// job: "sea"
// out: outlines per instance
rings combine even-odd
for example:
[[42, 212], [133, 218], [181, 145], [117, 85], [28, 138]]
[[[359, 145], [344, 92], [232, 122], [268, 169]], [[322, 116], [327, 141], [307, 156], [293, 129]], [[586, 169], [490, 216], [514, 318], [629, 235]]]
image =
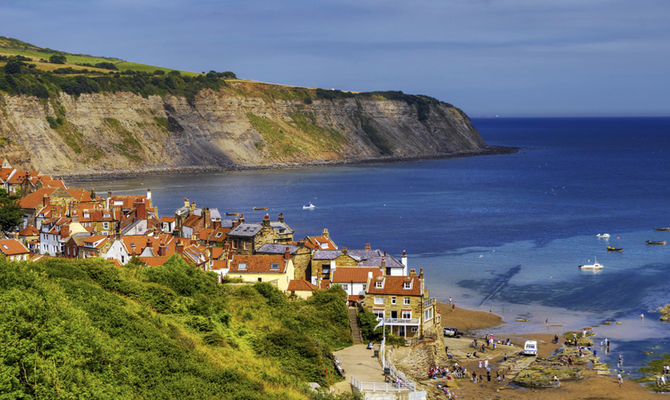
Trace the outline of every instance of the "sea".
[[[108, 189], [117, 194], [143, 193], [149, 187], [160, 215], [170, 215], [187, 198], [201, 207], [217, 208], [222, 212], [242, 212], [247, 221], [260, 221], [266, 212], [274, 219], [281, 212], [298, 237], [320, 234], [326, 227], [339, 247], [362, 248], [368, 243], [397, 257], [406, 249], [411, 268], [423, 269], [431, 295], [446, 302], [450, 296], [457, 306], [500, 314], [507, 323], [489, 332], [502, 336], [516, 332], [553, 334], [591, 326], [596, 333], [596, 346], [603, 361], [615, 366], [619, 355], [623, 356], [625, 372], [635, 376], [639, 367], [664, 353], [670, 353], [670, 323], [659, 322], [655, 309], [670, 302], [670, 246], [647, 245], [646, 240], [669, 240], [670, 232], [654, 231], [659, 227], [670, 227], [670, 118], [496, 118], [472, 120], [487, 144], [518, 147], [520, 151], [510, 154], [373, 164], [307, 167], [298, 169], [238, 171], [70, 183], [72, 187], [92, 188], [104, 196]], [[578, 265], [596, 261], [605, 266], [600, 272], [580, 271]], [[598, 344], [607, 337], [612, 342], [608, 355]], [[607, 245], [623, 248], [623, 252], [607, 252]], [[596, 234], [610, 233], [609, 240], [597, 238]], [[301, 209], [308, 202], [317, 206], [312, 210]], [[268, 207], [268, 211], [254, 211], [252, 207]]]

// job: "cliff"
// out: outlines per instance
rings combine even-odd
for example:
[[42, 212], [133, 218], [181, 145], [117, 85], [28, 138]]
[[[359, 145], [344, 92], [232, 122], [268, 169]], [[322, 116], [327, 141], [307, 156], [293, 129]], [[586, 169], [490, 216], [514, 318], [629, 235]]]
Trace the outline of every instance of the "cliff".
[[356, 162], [370, 160], [424, 158], [483, 153], [497, 151], [485, 144], [467, 116], [458, 108], [425, 96], [410, 96], [399, 92], [355, 93], [280, 86], [240, 80], [227, 80], [220, 89], [203, 89], [192, 98], [169, 94], [143, 96], [129, 92], [86, 93], [75, 96], [62, 92], [49, 98], [4, 94], [0, 95], [0, 152], [16, 167], [39, 169], [43, 173], [63, 175], [129, 174], [150, 171], [182, 171], [203, 169], [250, 168], [270, 168], [311, 164]]

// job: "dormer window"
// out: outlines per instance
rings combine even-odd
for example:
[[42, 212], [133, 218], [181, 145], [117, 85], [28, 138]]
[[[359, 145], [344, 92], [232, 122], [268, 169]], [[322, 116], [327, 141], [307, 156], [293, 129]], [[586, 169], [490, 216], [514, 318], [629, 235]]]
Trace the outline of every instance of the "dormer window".
[[378, 281], [376, 282], [375, 283], [375, 288], [383, 288], [383, 281]]
[[218, 232], [215, 236], [216, 238], [220, 238], [222, 236], [222, 232]]
[[404, 282], [403, 289], [411, 289], [412, 285], [411, 282]]
[[270, 267], [270, 270], [273, 271], [278, 271], [279, 269], [279, 263], [272, 263]]
[[321, 243], [320, 247], [322, 248], [320, 249], [328, 249], [328, 247], [329, 247], [327, 243]]
[[238, 265], [238, 270], [246, 270], [247, 265], [245, 264], [247, 263], [241, 263], [239, 264]]

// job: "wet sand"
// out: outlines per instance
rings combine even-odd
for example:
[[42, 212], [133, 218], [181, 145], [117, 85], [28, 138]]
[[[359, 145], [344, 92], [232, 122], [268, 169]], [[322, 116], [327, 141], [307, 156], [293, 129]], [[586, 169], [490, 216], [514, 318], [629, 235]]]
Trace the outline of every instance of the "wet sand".
[[464, 309], [456, 306], [453, 311], [450, 305], [448, 304], [438, 302], [437, 307], [441, 314], [441, 325], [444, 327], [451, 327], [456, 328], [461, 331], [477, 330], [491, 328], [504, 324], [504, 322], [501, 317], [495, 314], [487, 312], [470, 310]]

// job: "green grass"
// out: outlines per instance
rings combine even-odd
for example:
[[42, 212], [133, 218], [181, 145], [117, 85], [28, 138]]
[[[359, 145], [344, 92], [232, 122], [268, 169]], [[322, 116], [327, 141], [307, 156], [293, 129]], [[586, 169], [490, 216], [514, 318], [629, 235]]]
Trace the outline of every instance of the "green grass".
[[264, 117], [248, 112], [247, 116], [252, 126], [261, 135], [268, 146], [267, 146], [272, 157], [280, 157], [300, 152], [302, 149], [295, 144], [289, 132], [284, 128], [274, 121]]
[[268, 283], [238, 286], [218, 285], [214, 274], [197, 270], [175, 256], [163, 266], [150, 268], [131, 265], [120, 268], [100, 259], [76, 260], [52, 259], [36, 263], [15, 263], [0, 259], [0, 368], [0, 387], [6, 398], [88, 398], [111, 399], [121, 398], [242, 399], [333, 399], [330, 395], [311, 395], [305, 382], [314, 381], [326, 386], [341, 380], [333, 372], [331, 349], [351, 344], [345, 300], [347, 295], [341, 290], [317, 291], [313, 299], [292, 301]]
[[313, 113], [296, 112], [289, 115], [293, 121], [292, 125], [307, 135], [313, 142], [331, 150], [336, 151], [340, 150], [342, 144], [348, 142], [345, 136], [335, 129], [328, 127], [317, 126], [316, 119]]

